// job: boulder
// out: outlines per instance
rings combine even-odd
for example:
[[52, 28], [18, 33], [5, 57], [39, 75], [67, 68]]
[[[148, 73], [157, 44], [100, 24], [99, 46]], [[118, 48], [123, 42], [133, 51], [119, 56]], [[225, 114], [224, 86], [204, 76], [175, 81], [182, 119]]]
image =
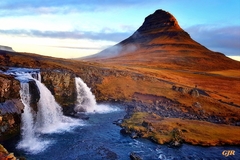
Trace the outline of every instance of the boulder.
[[16, 160], [17, 159], [14, 155], [13, 153], [9, 153], [0, 143], [0, 160]]
[[197, 89], [195, 88], [191, 90], [190, 90], [189, 94], [193, 97], [199, 97], [199, 93]]
[[131, 152], [130, 155], [130, 159], [133, 160], [142, 160], [142, 158], [140, 156], [133, 152]]

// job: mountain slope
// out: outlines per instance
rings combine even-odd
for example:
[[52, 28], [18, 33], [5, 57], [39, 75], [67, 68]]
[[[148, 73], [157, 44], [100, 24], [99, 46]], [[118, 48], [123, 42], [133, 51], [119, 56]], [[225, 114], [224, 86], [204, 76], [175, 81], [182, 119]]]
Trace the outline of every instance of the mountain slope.
[[240, 63], [231, 59], [227, 57], [221, 53], [211, 51], [202, 45], [193, 40], [187, 32], [186, 32], [179, 26], [177, 21], [174, 16], [167, 12], [162, 10], [157, 10], [152, 14], [145, 18], [145, 20], [141, 27], [131, 36], [123, 41], [92, 56], [86, 58], [85, 60], [94, 61], [101, 61], [106, 63], [115, 64], [120, 64], [158, 68], [182, 69], [197, 70], [212, 70], [235, 69], [240, 69]]

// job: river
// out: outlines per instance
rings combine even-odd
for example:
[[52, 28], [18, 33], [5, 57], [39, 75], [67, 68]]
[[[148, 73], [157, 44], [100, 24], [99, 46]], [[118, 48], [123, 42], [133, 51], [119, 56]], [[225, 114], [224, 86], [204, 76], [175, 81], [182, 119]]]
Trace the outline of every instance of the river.
[[[166, 145], [159, 145], [143, 139], [132, 139], [128, 136], [120, 134], [120, 127], [114, 124], [112, 122], [124, 117], [125, 112], [122, 108], [117, 111], [106, 113], [102, 113], [88, 114], [89, 119], [84, 121], [80, 121], [81, 125], [75, 127], [70, 130], [49, 134], [43, 134], [38, 138], [50, 142], [43, 151], [36, 153], [32, 153], [21, 149], [17, 149], [15, 145], [12, 145], [18, 143], [19, 139], [12, 140], [11, 142], [6, 142], [9, 144], [4, 144], [9, 150], [19, 156], [23, 156], [30, 160], [87, 160], [102, 159], [111, 160], [115, 159], [124, 160], [130, 159], [130, 153], [133, 152], [143, 158], [141, 159], [152, 160], [163, 159], [178, 160], [196, 160], [231, 159], [240, 159], [240, 148], [238, 147], [225, 146], [221, 147], [206, 147], [194, 146], [185, 144], [179, 148], [170, 148]], [[235, 155], [226, 157], [221, 154], [225, 150], [235, 150]]]

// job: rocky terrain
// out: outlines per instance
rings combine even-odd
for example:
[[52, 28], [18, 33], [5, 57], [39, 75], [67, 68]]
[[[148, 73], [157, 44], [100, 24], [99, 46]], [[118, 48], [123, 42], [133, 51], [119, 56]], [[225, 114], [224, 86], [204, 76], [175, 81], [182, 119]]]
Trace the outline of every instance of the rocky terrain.
[[[174, 16], [167, 12], [162, 10], [157, 10], [146, 18], [142, 25], [133, 35], [112, 47], [106, 49], [97, 54], [90, 57], [86, 57], [86, 61], [103, 63], [108, 66], [112, 66], [133, 72], [139, 74], [139, 79], [129, 75], [117, 78], [113, 76], [104, 78], [102, 85], [104, 89], [104, 95], [116, 99], [122, 99], [127, 106], [128, 118], [122, 125], [126, 133], [150, 138], [155, 137], [158, 143], [171, 143], [173, 138], [169, 138], [164, 141], [160, 135], [170, 136], [172, 132], [178, 131], [182, 132], [181, 128], [185, 129], [189, 126], [200, 125], [206, 126], [197, 130], [191, 129], [192, 133], [197, 132], [204, 140], [198, 142], [196, 136], [190, 140], [186, 138], [180, 141], [193, 144], [210, 145], [239, 144], [239, 139], [231, 139], [226, 135], [231, 135], [235, 136], [239, 129], [240, 119], [238, 118], [240, 114], [239, 88], [240, 72], [240, 63], [227, 57], [223, 53], [214, 52], [210, 50], [193, 40], [188, 33], [181, 28]], [[152, 125], [153, 134], [147, 133], [145, 129], [140, 129], [144, 121], [149, 121]], [[176, 126], [174, 127], [167, 127], [159, 128], [161, 118], [167, 119], [169, 126]], [[232, 130], [220, 126], [223, 124], [232, 125]], [[225, 133], [225, 136], [216, 136], [215, 131]], [[150, 114], [149, 116], [141, 116], [135, 119], [135, 112], [141, 115]], [[173, 125], [179, 121], [179, 117], [184, 124]], [[205, 128], [209, 129], [210, 135], [205, 133]], [[208, 138], [203, 138], [206, 134]], [[216, 139], [211, 142], [210, 139]], [[192, 136], [188, 135], [188, 138]]]
[[[219, 145], [239, 145], [240, 107], [240, 62], [232, 60], [220, 53], [213, 52], [191, 39], [190, 35], [181, 29], [176, 20], [170, 13], [158, 9], [156, 12], [146, 18], [143, 24], [133, 35], [114, 46], [84, 60], [72, 60], [42, 56], [30, 53], [22, 53], [6, 51], [0, 51], [0, 71], [4, 72], [10, 67], [17, 67], [38, 68], [41, 72], [42, 81], [49, 89], [55, 97], [57, 102], [62, 106], [65, 114], [70, 114], [73, 110], [74, 103], [76, 98], [74, 77], [81, 77], [86, 84], [90, 87], [98, 102], [123, 103], [126, 107], [127, 114], [121, 125], [123, 128], [122, 132], [132, 135], [133, 138], [141, 137], [151, 139], [158, 143], [169, 143], [177, 146], [184, 142], [196, 145], [212, 146]], [[20, 133], [20, 117], [23, 107], [20, 101], [20, 97], [19, 93], [20, 87], [19, 82], [11, 76], [6, 76], [0, 72], [0, 91], [1, 95], [0, 100], [0, 141]], [[33, 96], [31, 106], [34, 107], [39, 98], [38, 92], [34, 88], [35, 84], [31, 82]]]

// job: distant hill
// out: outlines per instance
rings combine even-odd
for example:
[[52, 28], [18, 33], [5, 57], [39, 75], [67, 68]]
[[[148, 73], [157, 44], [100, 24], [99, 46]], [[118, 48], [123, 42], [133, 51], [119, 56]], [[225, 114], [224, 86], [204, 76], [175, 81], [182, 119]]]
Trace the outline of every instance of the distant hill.
[[106, 63], [115, 64], [119, 64], [151, 67], [158, 68], [184, 69], [195, 70], [212, 70], [235, 69], [237, 68], [240, 69], [240, 62], [235, 61], [227, 57], [223, 54], [218, 52], [214, 52], [208, 49], [202, 45], [192, 39], [189, 34], [182, 29], [179, 25], [175, 17], [171, 14], [163, 10], [156, 10], [154, 13], [146, 17], [144, 22], [140, 28], [136, 31], [128, 38], [119, 43], [96, 54], [95, 55], [83, 58], [84, 59], [90, 61], [98, 61]]
[[14, 51], [11, 47], [0, 45], [0, 50], [5, 51], [9, 51], [13, 52]]

